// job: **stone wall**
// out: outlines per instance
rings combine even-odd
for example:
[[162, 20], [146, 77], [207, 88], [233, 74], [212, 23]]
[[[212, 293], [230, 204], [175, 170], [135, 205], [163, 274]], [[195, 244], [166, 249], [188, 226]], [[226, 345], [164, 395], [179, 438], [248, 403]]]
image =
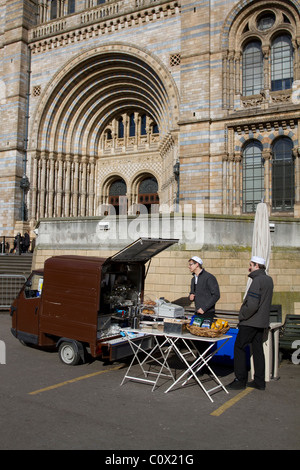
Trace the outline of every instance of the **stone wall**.
[[[193, 231], [182, 233], [178, 243], [152, 258], [145, 283], [145, 295], [154, 299], [162, 296], [172, 302], [187, 303], [191, 276], [188, 269], [188, 259], [195, 254], [202, 258], [206, 269], [216, 276], [220, 285], [221, 297], [217, 305], [218, 309], [238, 310], [246, 288], [249, 262], [251, 254], [251, 245], [253, 226], [253, 218], [242, 218], [224, 217], [220, 218], [207, 217], [203, 218], [203, 242], [192, 240]], [[34, 267], [41, 267], [47, 258], [54, 255], [73, 254], [88, 256], [94, 255], [106, 258], [128, 245], [141, 236], [149, 236], [149, 232], [145, 231], [144, 219], [132, 218], [126, 221], [127, 227], [135, 221], [137, 229], [136, 233], [128, 230], [131, 236], [123, 237], [125, 231], [119, 229], [119, 220], [116, 224], [114, 231], [102, 231], [106, 219], [88, 218], [73, 220], [46, 220], [40, 222], [34, 259]], [[273, 219], [274, 230], [271, 234], [272, 247], [269, 273], [273, 278], [275, 287], [272, 304], [282, 304], [283, 317], [289, 313], [300, 314], [300, 223], [291, 219], [290, 224]], [[178, 238], [180, 218], [170, 218], [169, 232], [165, 227], [163, 238]], [[152, 238], [160, 234], [153, 231]]]

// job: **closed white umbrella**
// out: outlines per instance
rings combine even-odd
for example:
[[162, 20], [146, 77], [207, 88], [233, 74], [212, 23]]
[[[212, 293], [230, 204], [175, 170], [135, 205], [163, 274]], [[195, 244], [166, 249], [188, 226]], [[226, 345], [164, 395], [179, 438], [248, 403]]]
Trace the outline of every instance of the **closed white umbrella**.
[[254, 221], [253, 236], [252, 243], [252, 256], [256, 256], [264, 258], [266, 262], [266, 271], [268, 271], [270, 262], [271, 244], [268, 209], [266, 203], [261, 202], [257, 206], [256, 213]]
[[[254, 222], [252, 244], [252, 252], [251, 256], [255, 256], [260, 257], [265, 259], [266, 272], [268, 271], [270, 262], [271, 244], [268, 209], [266, 203], [261, 202], [257, 206]], [[249, 277], [248, 280], [246, 290], [246, 294], [252, 281]]]

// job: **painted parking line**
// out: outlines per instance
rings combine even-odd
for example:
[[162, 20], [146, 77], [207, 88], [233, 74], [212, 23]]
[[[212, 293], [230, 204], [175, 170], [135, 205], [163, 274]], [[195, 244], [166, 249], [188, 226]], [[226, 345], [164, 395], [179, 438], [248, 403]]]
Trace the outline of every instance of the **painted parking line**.
[[56, 389], [63, 386], [76, 382], [90, 378], [95, 376], [115, 370], [122, 369], [120, 368], [125, 367], [122, 365], [118, 365], [118, 366], [108, 369], [96, 372], [82, 376], [52, 385], [35, 391], [29, 392], [29, 395], [37, 395], [37, 394]]
[[219, 416], [247, 395], [252, 391], [255, 389], [253, 388], [247, 388], [241, 392], [231, 399], [229, 400], [217, 409], [210, 414], [213, 416]]

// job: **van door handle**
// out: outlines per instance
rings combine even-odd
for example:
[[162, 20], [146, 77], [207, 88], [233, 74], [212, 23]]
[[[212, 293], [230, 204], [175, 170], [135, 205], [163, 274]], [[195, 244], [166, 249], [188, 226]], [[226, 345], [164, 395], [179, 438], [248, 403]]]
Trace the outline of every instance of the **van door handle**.
[[35, 309], [35, 316], [37, 314], [38, 310], [38, 306], [36, 306]]

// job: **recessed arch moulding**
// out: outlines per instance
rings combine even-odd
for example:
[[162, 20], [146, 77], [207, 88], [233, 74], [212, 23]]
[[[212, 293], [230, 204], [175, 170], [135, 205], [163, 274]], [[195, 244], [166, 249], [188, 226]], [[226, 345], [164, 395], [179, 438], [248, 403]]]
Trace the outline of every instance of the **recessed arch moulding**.
[[[32, 122], [30, 136], [30, 218], [35, 221], [42, 217], [69, 217], [98, 215], [97, 208], [100, 204], [107, 203], [107, 182], [113, 173], [121, 174], [127, 184], [129, 194], [143, 171], [147, 174], [157, 175], [160, 203], [172, 205], [175, 201], [177, 188], [173, 171], [173, 167], [177, 159], [177, 147], [179, 100], [176, 86], [166, 67], [150, 54], [139, 48], [121, 44], [109, 44], [87, 51], [68, 62], [54, 77], [46, 88], [36, 109]], [[147, 116], [146, 136], [141, 137], [138, 130], [134, 139], [129, 139], [126, 132], [122, 142], [118, 137], [114, 125], [121, 115], [128, 129], [128, 116], [133, 113], [137, 130], [142, 116]], [[105, 146], [108, 128], [111, 141], [109, 146]], [[160, 131], [155, 135], [151, 135], [155, 124]]]

